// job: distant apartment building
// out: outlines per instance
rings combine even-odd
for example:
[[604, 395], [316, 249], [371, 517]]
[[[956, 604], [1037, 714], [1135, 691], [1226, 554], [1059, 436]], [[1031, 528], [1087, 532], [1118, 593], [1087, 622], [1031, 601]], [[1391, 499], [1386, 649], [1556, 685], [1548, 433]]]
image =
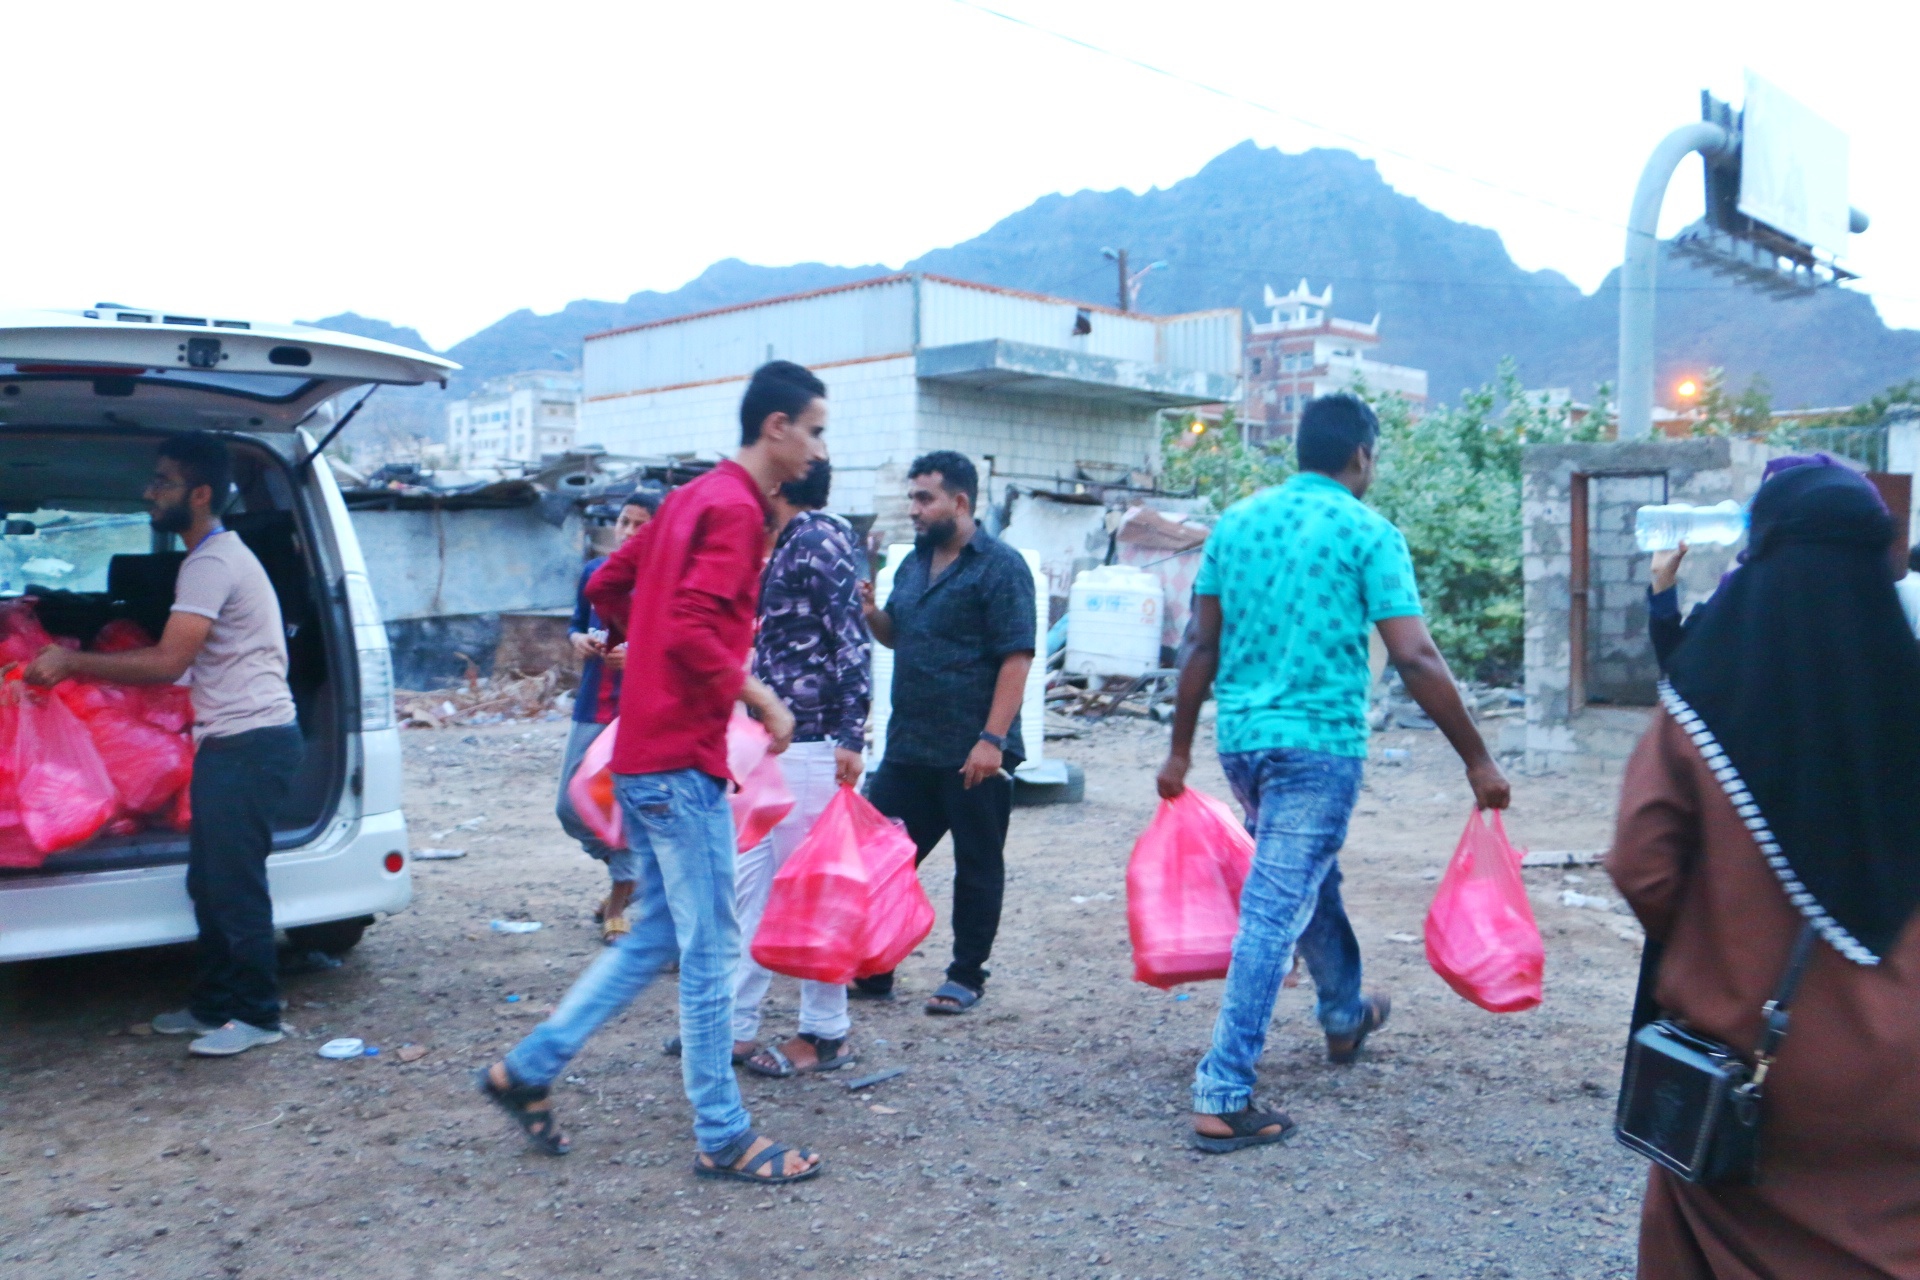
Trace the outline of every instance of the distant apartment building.
[[1370, 358], [1369, 353], [1380, 344], [1378, 314], [1369, 322], [1335, 319], [1331, 314], [1333, 291], [1330, 285], [1316, 297], [1304, 278], [1288, 295], [1276, 295], [1269, 285], [1264, 291], [1269, 320], [1253, 322], [1244, 344], [1245, 395], [1242, 415], [1248, 440], [1255, 443], [1291, 439], [1301, 410], [1310, 399], [1364, 384], [1370, 391], [1397, 393], [1417, 407], [1426, 404], [1429, 375], [1423, 370], [1388, 364]]
[[454, 467], [486, 466], [507, 463], [537, 464], [542, 457], [566, 452], [574, 443], [581, 401], [581, 380], [576, 374], [537, 369], [487, 380], [474, 395], [447, 405], [447, 456]]
[[1098, 483], [1149, 483], [1160, 467], [1161, 410], [1239, 400], [1243, 314], [1235, 308], [1164, 317], [1134, 313], [914, 272], [638, 325], [586, 337], [581, 440], [617, 454], [729, 454], [738, 446], [738, 403], [751, 370], [772, 357], [791, 359], [812, 368], [828, 387], [830, 449], [835, 471], [830, 508], [841, 515], [871, 515], [883, 540], [908, 537], [904, 496], [907, 465], [920, 453], [956, 449], [972, 457], [980, 475], [982, 508], [1005, 501], [1009, 487], [1072, 494]]

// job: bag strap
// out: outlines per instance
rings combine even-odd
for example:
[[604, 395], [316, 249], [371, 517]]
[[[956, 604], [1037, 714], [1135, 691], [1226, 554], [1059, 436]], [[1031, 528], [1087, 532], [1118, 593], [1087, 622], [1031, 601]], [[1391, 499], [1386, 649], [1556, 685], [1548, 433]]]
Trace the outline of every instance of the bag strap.
[[1754, 1052], [1755, 1067], [1750, 1086], [1756, 1092], [1763, 1083], [1787, 1033], [1790, 1021], [1788, 1006], [1795, 994], [1810, 960], [1816, 933], [1814, 925], [1808, 921], [1803, 927], [1790, 954], [1787, 966], [1773, 997], [1763, 1005], [1764, 1026], [1760, 1040]]

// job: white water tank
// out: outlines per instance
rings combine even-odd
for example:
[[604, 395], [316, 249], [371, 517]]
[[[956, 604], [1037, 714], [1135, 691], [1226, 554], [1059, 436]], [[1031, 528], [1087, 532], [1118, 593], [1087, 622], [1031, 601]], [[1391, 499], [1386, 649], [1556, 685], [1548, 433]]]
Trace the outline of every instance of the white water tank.
[[1160, 579], [1134, 566], [1107, 565], [1081, 572], [1070, 589], [1065, 669], [1068, 673], [1095, 676], [1135, 677], [1159, 667], [1164, 601]]

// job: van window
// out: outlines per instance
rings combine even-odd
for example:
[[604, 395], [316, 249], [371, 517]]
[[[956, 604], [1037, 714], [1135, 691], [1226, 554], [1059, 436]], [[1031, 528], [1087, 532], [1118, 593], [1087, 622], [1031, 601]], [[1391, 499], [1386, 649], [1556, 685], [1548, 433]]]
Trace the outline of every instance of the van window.
[[109, 563], [114, 555], [151, 553], [154, 544], [147, 511], [124, 512], [73, 511], [56, 508], [44, 508], [29, 512], [9, 512], [0, 539], [0, 596], [19, 596], [31, 584], [69, 591], [98, 593], [107, 591]]

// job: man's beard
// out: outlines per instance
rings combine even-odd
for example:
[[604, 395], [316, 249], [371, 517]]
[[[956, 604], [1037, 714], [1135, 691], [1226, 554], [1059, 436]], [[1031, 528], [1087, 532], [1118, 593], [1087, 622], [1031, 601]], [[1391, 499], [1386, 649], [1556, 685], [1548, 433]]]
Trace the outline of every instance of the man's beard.
[[918, 550], [932, 551], [946, 544], [957, 533], [957, 520], [950, 518], [930, 525], [924, 530], [916, 533], [915, 545]]
[[185, 533], [192, 525], [192, 515], [190, 507], [186, 503], [182, 502], [173, 505], [162, 507], [152, 513], [150, 520], [151, 527], [157, 532], [166, 533]]

